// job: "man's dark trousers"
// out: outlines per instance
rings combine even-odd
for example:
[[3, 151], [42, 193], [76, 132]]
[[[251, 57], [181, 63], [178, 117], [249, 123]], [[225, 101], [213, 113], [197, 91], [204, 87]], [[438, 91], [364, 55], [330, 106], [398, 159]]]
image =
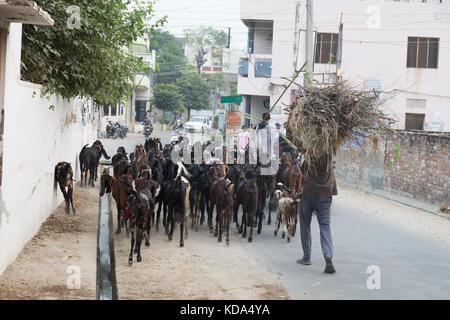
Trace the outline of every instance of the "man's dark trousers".
[[300, 223], [301, 241], [304, 254], [302, 259], [311, 260], [311, 228], [310, 228], [313, 212], [316, 211], [316, 213], [320, 229], [320, 236], [322, 251], [325, 259], [333, 257], [333, 248], [330, 224], [330, 210], [332, 201], [332, 197], [319, 197], [303, 195], [302, 194], [300, 204], [300, 210], [299, 214], [300, 218]]

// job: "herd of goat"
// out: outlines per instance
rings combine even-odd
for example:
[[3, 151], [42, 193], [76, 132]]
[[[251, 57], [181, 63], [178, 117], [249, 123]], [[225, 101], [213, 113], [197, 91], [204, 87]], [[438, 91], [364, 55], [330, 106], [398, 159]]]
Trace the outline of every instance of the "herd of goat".
[[[283, 154], [280, 160], [280, 165], [277, 173], [273, 175], [261, 175], [261, 166], [248, 164], [240, 165], [235, 162], [231, 165], [221, 164], [186, 164], [182, 162], [173, 162], [171, 156], [173, 149], [179, 147], [175, 144], [162, 145], [158, 138], [148, 138], [143, 145], [137, 145], [129, 157], [123, 147], [119, 147], [115, 156], [109, 157], [100, 141], [96, 141], [91, 147], [86, 146], [80, 151], [81, 184], [94, 186], [94, 182], [98, 180], [97, 174], [100, 158], [111, 159], [113, 170], [112, 177], [106, 169], [100, 177], [100, 196], [110, 192], [117, 205], [117, 233], [121, 233], [121, 228], [125, 226], [127, 233], [131, 231], [131, 248], [128, 261], [131, 266], [133, 262], [133, 253], [137, 254], [137, 262], [141, 261], [141, 243], [145, 237], [145, 246], [150, 246], [150, 231], [152, 226], [159, 230], [161, 209], [163, 213], [162, 224], [169, 239], [172, 240], [176, 223], [180, 224], [180, 247], [184, 247], [184, 239], [188, 237], [188, 216], [185, 211], [189, 208], [192, 229], [198, 232], [198, 227], [204, 223], [206, 216], [209, 229], [220, 242], [224, 233], [227, 246], [230, 240], [229, 231], [232, 220], [242, 237], [247, 237], [247, 228], [249, 228], [248, 241], [252, 241], [254, 227], [261, 233], [267, 199], [269, 199], [267, 224], [271, 225], [271, 212], [277, 212], [274, 235], [276, 236], [281, 224], [283, 225], [282, 239], [286, 234], [288, 242], [295, 235], [297, 220], [297, 212], [302, 184], [302, 175], [296, 155]], [[66, 202], [66, 212], [70, 213], [70, 204], [75, 214], [72, 197], [73, 189], [73, 172], [69, 163], [60, 161], [55, 168], [55, 182], [58, 182]], [[241, 205], [243, 214], [240, 225], [238, 221], [238, 212]], [[214, 206], [216, 209], [215, 230], [213, 226]]]

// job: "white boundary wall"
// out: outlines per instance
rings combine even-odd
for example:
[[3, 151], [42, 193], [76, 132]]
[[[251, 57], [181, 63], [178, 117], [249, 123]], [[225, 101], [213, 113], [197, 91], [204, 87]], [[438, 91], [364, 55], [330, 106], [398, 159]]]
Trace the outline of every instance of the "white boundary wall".
[[[92, 144], [97, 138], [98, 113], [94, 112], [91, 101], [79, 99], [68, 101], [55, 96], [48, 98], [41, 98], [41, 86], [20, 81], [20, 61], [22, 24], [11, 24], [6, 44], [5, 93], [4, 107], [5, 113], [3, 152], [2, 207], [0, 214], [0, 274], [14, 261], [25, 245], [36, 233], [40, 226], [64, 199], [58, 188], [54, 189], [54, 169], [56, 164], [61, 161], [71, 162], [75, 175], [75, 179], [79, 179], [80, 173], [78, 159], [79, 152], [85, 144]], [[48, 109], [51, 105], [55, 106], [54, 111]]]

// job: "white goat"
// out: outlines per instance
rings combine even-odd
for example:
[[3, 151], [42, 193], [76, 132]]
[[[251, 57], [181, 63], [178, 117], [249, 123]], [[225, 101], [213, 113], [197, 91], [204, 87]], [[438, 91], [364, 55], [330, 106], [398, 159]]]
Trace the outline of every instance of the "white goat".
[[295, 199], [295, 200], [289, 196], [285, 195], [281, 190], [275, 190], [275, 196], [278, 201], [279, 206], [278, 207], [277, 217], [275, 225], [274, 237], [275, 235], [276, 237], [281, 223], [283, 222], [282, 240], [284, 238], [287, 231], [287, 241], [290, 242], [291, 235], [293, 237], [297, 212], [296, 211], [296, 205], [300, 200], [299, 198]]

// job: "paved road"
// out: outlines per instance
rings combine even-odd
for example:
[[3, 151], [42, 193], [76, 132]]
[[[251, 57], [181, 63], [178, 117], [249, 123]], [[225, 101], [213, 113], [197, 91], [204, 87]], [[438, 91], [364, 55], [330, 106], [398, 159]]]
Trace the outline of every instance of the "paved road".
[[[338, 196], [333, 199], [332, 212], [332, 233], [334, 238], [336, 275], [323, 274], [324, 264], [320, 244], [319, 228], [315, 216], [312, 225], [312, 235], [313, 239], [312, 252], [313, 265], [305, 266], [294, 263], [302, 254], [299, 237], [296, 235], [293, 243], [288, 244], [280, 239], [274, 241], [273, 226], [264, 226], [262, 234], [251, 244], [246, 244], [247, 249], [263, 264], [273, 272], [279, 275], [281, 284], [285, 286], [292, 297], [296, 299], [450, 299], [450, 244], [432, 236], [432, 232], [425, 234], [411, 230], [391, 221], [389, 217], [389, 201], [374, 199], [386, 203], [387, 215], [377, 215], [369, 205], [367, 209], [359, 198], [347, 196]], [[373, 264], [380, 267], [381, 290], [369, 290], [366, 283], [369, 276], [366, 269]], [[449, 226], [450, 222], [442, 218], [433, 216], [432, 219], [440, 219]], [[404, 207], [404, 210], [419, 214], [414, 210]]]
[[[123, 146], [126, 150], [128, 154], [134, 151], [136, 144], [145, 144], [145, 136], [141, 133], [129, 133], [125, 139], [110, 139], [102, 138], [101, 140], [109, 156], [113, 156], [116, 152], [119, 146]], [[155, 131], [151, 137], [160, 138], [162, 142], [163, 146], [171, 141], [170, 140], [173, 134], [172, 131]]]
[[[301, 255], [301, 249], [298, 230], [296, 237], [289, 243], [273, 236], [274, 225], [269, 226], [264, 222], [262, 234], [255, 236], [253, 244], [240, 237], [233, 226], [231, 243], [242, 245], [248, 253], [272, 273], [278, 275], [280, 283], [285, 287], [292, 298], [297, 299], [450, 299], [450, 241], [448, 235], [445, 242], [436, 236], [436, 226], [444, 236], [450, 234], [450, 220], [425, 213], [385, 200], [369, 196], [341, 187], [339, 196], [333, 198], [332, 213], [332, 231], [334, 239], [336, 275], [323, 274], [324, 263], [321, 251], [317, 219], [313, 217], [312, 230], [313, 241], [312, 250], [313, 265], [309, 266], [300, 265], [295, 262]], [[119, 145], [123, 145], [129, 153], [137, 143], [144, 143], [143, 134], [133, 134], [124, 140], [103, 139], [104, 145], [109, 153], [114, 154]], [[366, 269], [372, 265], [379, 266], [381, 273], [381, 289], [368, 290], [367, 285], [368, 274]], [[155, 136], [162, 138], [163, 144], [169, 142], [172, 132], [155, 132]]]

